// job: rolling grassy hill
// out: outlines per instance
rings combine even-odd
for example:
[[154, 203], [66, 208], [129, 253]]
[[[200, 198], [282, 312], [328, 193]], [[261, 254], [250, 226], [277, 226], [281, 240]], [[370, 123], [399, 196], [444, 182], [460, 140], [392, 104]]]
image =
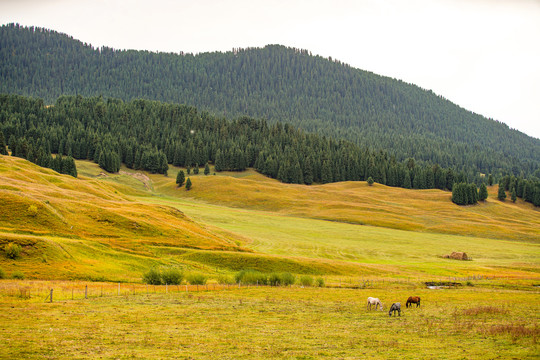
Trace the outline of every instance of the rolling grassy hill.
[[[248, 268], [267, 272], [284, 271], [300, 274], [343, 276], [423, 277], [480, 274], [495, 276], [534, 277], [540, 270], [540, 219], [538, 211], [529, 204], [495, 201], [492, 188], [490, 200], [477, 206], [459, 207], [450, 202], [448, 192], [432, 190], [414, 191], [375, 185], [371, 187], [364, 182], [349, 182], [312, 186], [283, 184], [251, 171], [190, 176], [194, 187], [189, 191], [177, 187], [174, 181], [177, 169], [173, 168], [168, 176], [146, 174], [123, 168], [118, 174], [104, 174], [97, 164], [78, 160], [79, 178], [61, 175], [18, 158], [0, 156], [0, 196], [3, 212], [0, 218], [0, 252], [9, 241], [23, 246], [22, 256], [15, 261], [0, 255], [0, 266], [8, 273], [19, 270], [31, 278], [69, 278], [102, 280], [139, 281], [142, 272], [152, 266], [178, 266], [186, 270], [196, 270], [211, 274], [233, 272]], [[467, 251], [474, 261], [458, 262], [440, 258], [451, 251]]]

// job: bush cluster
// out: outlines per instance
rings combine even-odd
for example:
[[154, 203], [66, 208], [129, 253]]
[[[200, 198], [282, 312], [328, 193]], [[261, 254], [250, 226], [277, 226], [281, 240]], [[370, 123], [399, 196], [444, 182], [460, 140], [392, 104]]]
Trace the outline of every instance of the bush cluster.
[[235, 282], [248, 285], [268, 285], [268, 279], [267, 275], [258, 271], [252, 270], [243, 270], [235, 275]]
[[189, 284], [194, 285], [205, 285], [208, 279], [204, 274], [198, 273], [188, 273], [186, 276], [186, 280]]
[[4, 249], [7, 257], [11, 259], [15, 259], [19, 257], [22, 249], [20, 245], [13, 243], [9, 243], [5, 245]]
[[248, 285], [261, 285], [282, 286], [286, 286], [294, 284], [296, 280], [295, 276], [292, 274], [287, 272], [283, 272], [279, 273], [275, 272], [268, 274], [253, 270], [242, 270], [235, 275], [235, 282]]
[[182, 271], [177, 268], [167, 268], [160, 271], [159, 269], [155, 268], [150, 268], [147, 272], [143, 274], [143, 282], [152, 285], [160, 285], [164, 284], [173, 285], [179, 285], [183, 281], [184, 275]]

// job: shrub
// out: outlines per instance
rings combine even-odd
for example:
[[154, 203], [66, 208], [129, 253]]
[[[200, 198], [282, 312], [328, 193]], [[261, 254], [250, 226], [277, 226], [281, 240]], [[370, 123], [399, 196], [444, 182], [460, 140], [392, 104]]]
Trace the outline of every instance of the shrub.
[[220, 274], [217, 279], [218, 283], [224, 285], [230, 285], [235, 283], [235, 279], [231, 276], [222, 274]]
[[163, 270], [161, 274], [161, 280], [163, 284], [175, 285], [179, 285], [182, 281], [184, 276], [182, 271], [177, 268], [166, 268], [168, 269]]
[[255, 270], [243, 270], [236, 274], [235, 278], [235, 282], [238, 283], [256, 285], [254, 284], [264, 285], [268, 284], [268, 279], [267, 275]]
[[305, 275], [300, 278], [300, 284], [303, 286], [313, 286], [314, 280], [311, 276]]
[[294, 284], [295, 280], [295, 276], [290, 273], [286, 272], [282, 273], [271, 273], [268, 278], [269, 284], [272, 286], [278, 286], [282, 285], [285, 286]]
[[293, 274], [286, 272], [285, 273], [281, 273], [282, 280], [282, 284], [285, 286], [291, 285], [295, 283], [295, 277]]
[[371, 186], [373, 185], [374, 181], [372, 177], [369, 177], [367, 180], [368, 185]]
[[324, 287], [325, 285], [324, 279], [322, 277], [318, 277], [320, 278], [317, 278], [316, 283], [318, 287]]
[[186, 276], [186, 281], [190, 283], [192, 285], [205, 285], [207, 281], [207, 277], [203, 274], [199, 273], [188, 273]]
[[5, 273], [3, 269], [1, 267], [0, 270], [0, 279], [4, 279], [5, 277]]
[[16, 271], [12, 273], [12, 278], [17, 279], [21, 279], [21, 280], [25, 278], [25, 275], [20, 271]]
[[29, 216], [35, 217], [37, 215], [38, 211], [38, 209], [36, 205], [30, 205], [27, 211]]
[[151, 285], [161, 285], [161, 275], [158, 269], [154, 268], [152, 268], [143, 274], [143, 282], [144, 282]]
[[12, 243], [9, 243], [5, 245], [4, 249], [8, 258], [15, 259], [19, 256], [22, 249], [20, 245]]

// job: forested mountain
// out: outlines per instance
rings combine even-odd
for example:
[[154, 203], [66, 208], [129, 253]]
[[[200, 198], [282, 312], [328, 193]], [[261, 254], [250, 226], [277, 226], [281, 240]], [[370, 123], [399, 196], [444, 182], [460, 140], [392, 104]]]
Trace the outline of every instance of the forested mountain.
[[216, 171], [231, 170], [243, 170], [251, 166], [264, 174], [287, 183], [325, 183], [349, 180], [365, 180], [370, 177], [380, 183], [399, 187], [423, 189], [432, 188], [451, 189], [454, 182], [471, 181], [465, 173], [434, 166], [420, 166], [411, 159], [401, 163], [382, 152], [374, 152], [347, 141], [327, 138], [278, 123], [269, 126], [266, 121], [244, 117], [231, 121], [202, 112], [193, 107], [146, 100], [136, 100], [126, 103], [121, 100], [101, 97], [84, 98], [80, 95], [60, 97], [53, 106], [45, 106], [42, 100], [13, 95], [0, 95], [0, 152], [6, 155], [5, 137], [13, 156], [19, 156], [43, 166], [49, 166], [52, 161], [51, 153], [59, 154], [54, 159], [61, 157], [95, 160], [106, 171], [118, 172], [121, 162], [132, 168], [167, 174], [168, 164], [185, 167], [197, 167], [214, 162]]
[[288, 123], [309, 131], [318, 132], [337, 139], [346, 139], [375, 151], [384, 150], [399, 161], [412, 157], [419, 163], [426, 162], [465, 171], [470, 174], [478, 172], [500, 174], [530, 175], [538, 168], [540, 163], [540, 140], [529, 137], [500, 123], [465, 110], [441, 97], [413, 85], [353, 68], [340, 62], [312, 55], [307, 51], [274, 45], [263, 48], [239, 49], [225, 53], [184, 54], [156, 53], [144, 51], [120, 51], [104, 47], [96, 49], [73, 38], [53, 31], [10, 24], [0, 29], [0, 92], [36, 96], [51, 104], [62, 94], [91, 96], [102, 95], [126, 100], [141, 98], [192, 105], [217, 115], [232, 118], [242, 115]]

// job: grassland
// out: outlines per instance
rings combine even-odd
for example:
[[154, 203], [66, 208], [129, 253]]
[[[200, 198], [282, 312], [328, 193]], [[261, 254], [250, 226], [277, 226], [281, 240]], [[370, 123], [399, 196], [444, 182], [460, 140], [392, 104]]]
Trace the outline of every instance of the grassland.
[[[390, 285], [389, 287], [359, 290], [326, 288], [279, 288], [259, 287], [190, 293], [148, 294], [97, 297], [86, 300], [68, 300], [52, 303], [35, 302], [0, 297], [0, 358], [40, 358], [77, 359], [81, 358], [210, 359], [307, 359], [330, 358], [356, 359], [361, 358], [386, 359], [518, 359], [536, 359], [539, 353], [540, 305], [537, 292], [466, 287], [459, 289], [433, 290]], [[401, 317], [389, 317], [387, 312], [366, 311], [365, 300], [368, 296], [377, 296], [382, 299], [386, 311], [392, 302], [399, 301], [403, 304], [411, 293], [422, 297], [421, 308], [403, 309]]]
[[[0, 248], [10, 241], [23, 245], [23, 255], [17, 261], [0, 258], [0, 265], [8, 274], [21, 270], [29, 278], [61, 278], [125, 281], [138, 281], [144, 269], [157, 265], [172, 265], [214, 274], [250, 268], [266, 272], [285, 271], [317, 275], [425, 278], [478, 275], [535, 279], [540, 271], [540, 218], [538, 211], [528, 204], [492, 201], [477, 206], [459, 207], [447, 200], [448, 193], [434, 190], [414, 191], [360, 183], [347, 183], [307, 186], [281, 184], [252, 172], [191, 176], [194, 186], [191, 191], [176, 187], [174, 180], [177, 169], [173, 168], [169, 176], [145, 174], [124, 169], [118, 174], [104, 174], [95, 163], [78, 162], [79, 180], [10, 157], [2, 157], [0, 191], [5, 211], [0, 221]], [[474, 261], [460, 262], [441, 258], [452, 251], [466, 251]], [[31, 204], [39, 208], [36, 217], [27, 212]], [[469, 224], [471, 229], [458, 231]], [[381, 219], [391, 225], [385, 226]]]
[[[461, 208], [449, 202], [450, 193], [435, 190], [413, 191], [352, 182], [313, 186], [285, 185], [251, 172], [191, 176], [193, 190], [175, 187], [176, 167], [167, 176], [139, 173], [125, 168], [118, 174], [105, 174], [92, 162], [78, 162], [78, 180], [15, 158], [0, 156], [0, 267], [8, 277], [20, 272], [27, 280], [0, 280], [0, 358], [116, 358], [231, 358], [297, 358], [454, 359], [537, 358], [540, 314], [540, 215], [530, 204], [495, 201], [493, 187], [487, 203]], [[283, 271], [325, 278], [326, 288], [278, 287], [214, 287], [219, 276], [229, 276], [246, 267], [270, 273]], [[210, 291], [185, 292], [182, 287], [150, 289], [140, 283], [142, 272], [153, 266], [173, 266], [205, 273], [210, 276]], [[401, 317], [391, 319], [386, 313], [364, 309], [367, 296], [379, 297], [387, 307], [396, 300], [404, 304], [409, 294], [422, 296], [422, 308], [404, 309]], [[463, 286], [437, 290], [425, 289], [424, 280], [459, 281]], [[3, 252], [4, 245], [11, 242], [22, 245], [21, 257], [9, 260]], [[453, 251], [466, 251], [473, 261], [455, 261], [440, 257]], [[43, 302], [51, 287], [56, 290], [53, 304]], [[90, 289], [89, 300], [82, 297], [85, 285]], [[117, 282], [122, 282], [120, 296]]]

